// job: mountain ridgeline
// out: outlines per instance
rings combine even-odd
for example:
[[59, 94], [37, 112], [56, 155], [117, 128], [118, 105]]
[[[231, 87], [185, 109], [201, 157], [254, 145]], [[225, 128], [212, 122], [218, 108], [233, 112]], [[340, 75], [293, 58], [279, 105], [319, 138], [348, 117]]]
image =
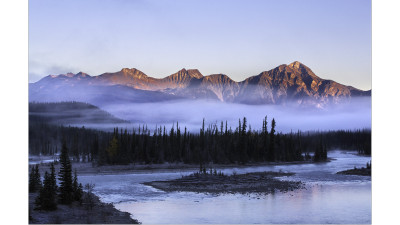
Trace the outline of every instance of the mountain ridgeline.
[[29, 95], [30, 101], [80, 101], [100, 105], [108, 103], [134, 103], [155, 102], [175, 100], [203, 99], [246, 104], [285, 104], [289, 102], [300, 104], [322, 105], [332, 102], [336, 103], [354, 97], [371, 95], [371, 90], [365, 91], [330, 80], [323, 79], [314, 74], [310, 68], [296, 61], [288, 65], [284, 64], [273, 69], [248, 78], [240, 82], [235, 81], [225, 74], [215, 74], [204, 76], [196, 69], [183, 69], [171, 75], [161, 79], [148, 76], [144, 73], [134, 68], [130, 69], [126, 68], [114, 73], [106, 73], [96, 76], [91, 76], [82, 72], [75, 74], [71, 73], [56, 75], [50, 75], [29, 86]]

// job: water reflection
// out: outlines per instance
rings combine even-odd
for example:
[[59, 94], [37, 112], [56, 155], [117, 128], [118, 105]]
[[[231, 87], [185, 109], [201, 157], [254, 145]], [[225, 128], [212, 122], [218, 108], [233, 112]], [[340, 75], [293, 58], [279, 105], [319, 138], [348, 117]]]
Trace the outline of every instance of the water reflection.
[[112, 175], [86, 176], [79, 177], [82, 182], [92, 182], [96, 184], [95, 192], [105, 201], [114, 203], [119, 210], [130, 212], [137, 219], [143, 223], [371, 223], [371, 177], [344, 175], [337, 175], [336, 171], [364, 166], [369, 161], [371, 157], [357, 156], [352, 152], [336, 151], [329, 152], [329, 156], [337, 159], [327, 163], [313, 164], [276, 165], [230, 169], [223, 169], [223, 172], [229, 174], [234, 172], [243, 173], [261, 171], [286, 171], [297, 172], [293, 177], [284, 177], [280, 179], [299, 180], [306, 182], [306, 189], [297, 190], [286, 193], [278, 192], [270, 195], [242, 194], [229, 194], [215, 195], [198, 193], [180, 192], [168, 193], [140, 184], [147, 181], [174, 179], [191, 172], [179, 170], [173, 172], [159, 173]]

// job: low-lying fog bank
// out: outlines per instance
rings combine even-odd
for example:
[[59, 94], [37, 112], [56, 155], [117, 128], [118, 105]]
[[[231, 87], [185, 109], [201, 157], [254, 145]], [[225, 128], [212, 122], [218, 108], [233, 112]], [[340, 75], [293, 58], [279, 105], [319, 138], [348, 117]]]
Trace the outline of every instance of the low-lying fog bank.
[[[277, 123], [276, 131], [287, 132], [300, 130], [304, 131], [321, 130], [358, 129], [371, 128], [371, 97], [361, 97], [359, 98], [353, 98], [350, 102], [327, 106], [323, 109], [319, 109], [315, 107], [301, 107], [290, 105], [250, 105], [227, 103], [204, 101], [183, 101], [155, 103], [119, 104], [100, 106], [101, 108], [119, 118], [130, 121], [130, 124], [120, 124], [117, 126], [131, 129], [140, 125], [146, 124], [149, 129], [154, 129], [156, 126], [165, 125], [168, 130], [178, 121], [182, 130], [186, 126], [190, 132], [199, 132], [204, 117], [206, 126], [213, 123], [220, 126], [221, 121], [228, 121], [228, 130], [231, 125], [232, 129], [238, 126], [238, 119], [246, 117], [251, 129], [261, 129], [263, 118], [268, 115], [268, 129], [270, 129], [270, 122], [274, 117]], [[89, 124], [88, 126], [99, 129], [112, 129], [111, 125]]]

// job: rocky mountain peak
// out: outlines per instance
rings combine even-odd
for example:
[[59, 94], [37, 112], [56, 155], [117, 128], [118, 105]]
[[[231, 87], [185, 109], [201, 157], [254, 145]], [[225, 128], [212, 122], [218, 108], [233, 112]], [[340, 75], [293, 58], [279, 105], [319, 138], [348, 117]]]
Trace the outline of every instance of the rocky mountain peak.
[[182, 68], [182, 69], [177, 72], [179, 73], [186, 73], [188, 71], [184, 68]]
[[80, 72], [76, 74], [75, 77], [86, 77], [91, 75], [87, 75], [89, 74], [82, 72]]
[[74, 73], [70, 72], [65, 74], [59, 74], [67, 77], [73, 77], [76, 75]]
[[198, 71], [200, 70], [194, 69], [190, 69], [186, 70], [185, 67], [177, 72], [165, 78], [172, 77], [170, 78], [179, 77], [181, 79], [188, 79], [195, 78], [199, 79], [203, 77], [203, 75]]
[[185, 77], [189, 76], [188, 75], [187, 70], [184, 68], [180, 70], [175, 73], [168, 76], [167, 75], [167, 79], [169, 77], [173, 78], [171, 77], [182, 77], [180, 78]]
[[124, 68], [120, 70], [122, 71], [120, 72], [125, 73], [132, 73], [136, 71], [136, 69], [134, 68], [129, 69], [131, 68]]
[[188, 69], [187, 71], [189, 75], [189, 76], [199, 79], [203, 77], [203, 76], [198, 69]]
[[136, 69], [137, 68], [123, 68], [120, 72], [125, 76], [129, 76], [137, 78], [145, 78], [148, 76], [142, 72], [141, 71]]
[[298, 61], [295, 61], [291, 63], [287, 66], [293, 69], [298, 69], [302, 67], [304, 67], [306, 66]]
[[314, 73], [310, 68], [303, 64], [297, 61], [295, 61], [288, 65], [288, 67], [295, 71], [300, 73], [303, 78], [306, 77], [311, 77], [313, 79], [321, 79], [321, 78], [314, 74]]

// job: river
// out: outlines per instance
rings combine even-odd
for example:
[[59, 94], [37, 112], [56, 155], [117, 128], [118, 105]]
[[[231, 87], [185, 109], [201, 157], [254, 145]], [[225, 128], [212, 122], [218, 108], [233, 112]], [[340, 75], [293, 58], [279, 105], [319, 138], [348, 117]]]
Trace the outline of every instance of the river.
[[277, 165], [222, 169], [225, 174], [265, 171], [274, 171], [295, 172], [295, 176], [279, 178], [281, 179], [301, 181], [305, 183], [305, 188], [285, 193], [277, 192], [269, 195], [243, 194], [210, 194], [186, 192], [173, 192], [169, 193], [141, 184], [149, 181], [175, 179], [193, 172], [189, 170], [169, 170], [165, 172], [144, 171], [136, 174], [90, 175], [79, 176], [80, 183], [92, 183], [96, 185], [94, 191], [104, 202], [113, 203], [117, 209], [131, 213], [134, 218], [145, 224], [152, 223], [194, 223], [198, 224], [211, 223], [278, 223], [282, 224], [291, 223], [343, 223], [348, 224], [355, 223], [362, 224], [371, 223], [371, 177], [348, 175], [339, 175], [335, 172], [356, 167], [363, 167], [372, 159], [369, 157], [356, 155], [354, 151], [337, 150], [328, 152], [328, 157], [334, 160], [325, 163], [307, 164]]

